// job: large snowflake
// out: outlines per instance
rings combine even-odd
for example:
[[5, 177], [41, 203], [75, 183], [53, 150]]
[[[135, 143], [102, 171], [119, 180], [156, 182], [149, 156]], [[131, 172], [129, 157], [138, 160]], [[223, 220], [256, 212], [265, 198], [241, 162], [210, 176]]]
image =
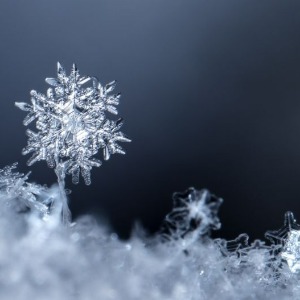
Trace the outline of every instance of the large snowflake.
[[113, 121], [106, 118], [106, 111], [117, 115], [117, 110], [115, 106], [119, 104], [120, 94], [111, 94], [115, 87], [115, 82], [102, 86], [96, 77], [81, 76], [75, 64], [74, 64], [68, 77], [64, 69], [58, 62], [57, 67], [57, 78], [46, 78], [46, 82], [51, 86], [47, 91], [46, 95], [39, 93], [34, 90], [31, 91], [31, 104], [17, 102], [16, 106], [28, 113], [23, 122], [26, 127], [35, 120], [37, 132], [27, 129], [28, 144], [23, 150], [22, 154], [34, 153], [28, 161], [28, 166], [45, 159], [49, 167], [54, 167], [64, 174], [71, 174], [73, 183], [78, 183], [80, 171], [87, 186], [92, 182], [90, 172], [93, 167], [98, 167], [102, 164], [99, 159], [92, 157], [102, 148], [105, 161], [109, 159], [112, 153], [126, 154], [118, 142], [129, 142], [130, 140], [119, 130], [122, 125], [122, 120]]

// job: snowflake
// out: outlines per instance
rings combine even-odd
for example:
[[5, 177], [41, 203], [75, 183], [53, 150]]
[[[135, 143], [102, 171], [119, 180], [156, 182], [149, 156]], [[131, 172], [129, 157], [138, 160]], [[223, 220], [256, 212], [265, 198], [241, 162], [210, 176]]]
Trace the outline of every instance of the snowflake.
[[[279, 230], [267, 231], [265, 237], [271, 242], [274, 249], [274, 254], [278, 256], [281, 261], [286, 261], [290, 269], [293, 273], [299, 271], [300, 269], [299, 261], [300, 257], [299, 252], [299, 243], [298, 238], [299, 240], [300, 225], [297, 223], [293, 213], [289, 211], [285, 213], [284, 220], [284, 225]], [[278, 266], [277, 271], [283, 267], [282, 264]]]
[[161, 235], [164, 240], [180, 240], [185, 239], [196, 240], [200, 237], [210, 233], [211, 229], [216, 230], [220, 228], [221, 224], [217, 215], [219, 207], [223, 200], [213, 195], [207, 190], [204, 189], [199, 191], [193, 188], [190, 188], [182, 193], [174, 193], [173, 198], [173, 209], [166, 217], [161, 230]]
[[71, 174], [73, 183], [78, 184], [80, 171], [87, 186], [91, 183], [90, 170], [101, 165], [101, 161], [93, 157], [99, 149], [103, 149], [104, 160], [108, 160], [113, 153], [126, 154], [118, 142], [131, 142], [119, 129], [122, 125], [122, 120], [112, 121], [106, 118], [106, 111], [117, 115], [117, 110], [115, 106], [119, 104], [120, 94], [111, 94], [115, 87], [115, 82], [102, 86], [96, 77], [81, 76], [75, 64], [74, 64], [68, 77], [64, 69], [58, 62], [57, 69], [57, 78], [46, 78], [46, 82], [51, 86], [45, 95], [31, 90], [31, 104], [17, 102], [16, 106], [28, 113], [23, 122], [26, 127], [35, 120], [37, 132], [27, 129], [28, 143], [21, 153], [25, 154], [34, 153], [28, 161], [29, 166], [40, 160], [45, 160], [49, 167], [55, 167], [62, 175]]
[[299, 273], [300, 271], [300, 231], [298, 230], [291, 230], [288, 235], [285, 245], [281, 254], [281, 257], [286, 260], [287, 263], [292, 273]]
[[14, 202], [13, 204], [18, 212], [22, 211], [26, 208], [29, 208], [33, 211], [37, 212], [43, 216], [47, 215], [49, 213], [49, 209], [53, 200], [51, 196], [47, 187], [32, 183], [27, 182], [29, 174], [25, 174], [13, 171], [17, 168], [17, 163], [13, 164], [0, 169], [0, 192], [5, 194], [9, 202]]
[[288, 237], [290, 232], [293, 230], [300, 230], [300, 225], [298, 225], [294, 216], [292, 212], [286, 212], [284, 218], [284, 226], [278, 230], [268, 231], [266, 232], [265, 236], [269, 241], [270, 239], [271, 243], [278, 246], [278, 250], [281, 251]]

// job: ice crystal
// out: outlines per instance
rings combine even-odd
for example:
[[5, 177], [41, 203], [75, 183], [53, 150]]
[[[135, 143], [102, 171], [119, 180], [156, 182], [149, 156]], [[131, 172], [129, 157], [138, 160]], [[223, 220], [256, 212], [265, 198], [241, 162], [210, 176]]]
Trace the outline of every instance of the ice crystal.
[[204, 189], [199, 191], [193, 188], [190, 188], [182, 193], [174, 193], [173, 198], [173, 209], [165, 218], [162, 228], [161, 233], [164, 240], [181, 240], [185, 239], [196, 240], [200, 237], [210, 233], [211, 230], [219, 229], [221, 225], [217, 215], [219, 207], [223, 200], [213, 195], [207, 190]]
[[281, 254], [282, 258], [286, 260], [288, 265], [290, 269], [293, 273], [299, 273], [300, 271], [300, 231], [298, 230], [291, 230], [288, 235], [285, 245]]
[[106, 112], [117, 114], [116, 106], [119, 104], [120, 94], [111, 94], [115, 87], [114, 81], [103, 87], [96, 77], [81, 76], [75, 64], [72, 67], [69, 77], [64, 69], [58, 62], [57, 67], [57, 78], [46, 78], [46, 82], [51, 86], [44, 95], [34, 90], [31, 91], [31, 104], [16, 102], [16, 106], [28, 113], [23, 122], [26, 127], [35, 120], [37, 132], [27, 129], [28, 143], [21, 153], [25, 154], [34, 153], [28, 161], [29, 166], [40, 160], [45, 160], [49, 167], [56, 167], [56, 171], [61, 173], [60, 178], [67, 174], [71, 174], [73, 183], [79, 183], [79, 172], [88, 186], [91, 182], [91, 168], [101, 166], [101, 161], [93, 156], [102, 148], [104, 160], [108, 160], [113, 153], [125, 154], [125, 150], [117, 143], [131, 141], [119, 130], [122, 125], [122, 119], [115, 121], [107, 119]]
[[244, 233], [245, 234], [241, 234], [235, 239], [231, 240], [219, 239], [215, 239], [214, 243], [215, 242], [219, 247], [221, 252], [224, 256], [229, 256], [233, 254], [236, 255], [240, 250], [241, 249], [245, 249], [248, 245], [249, 236], [248, 235]]
[[268, 245], [263, 241], [257, 239], [249, 245], [238, 250], [240, 257], [240, 268], [248, 269], [250, 273], [253, 272], [253, 275], [256, 276], [261, 283], [267, 283], [271, 281], [276, 282], [280, 274], [279, 271], [282, 266], [282, 260], [280, 256], [276, 252], [276, 246], [272, 245]]
[[43, 217], [49, 213], [51, 204], [54, 201], [49, 190], [46, 186], [42, 186], [37, 184], [27, 182], [29, 174], [25, 175], [22, 173], [20, 173], [13, 170], [17, 168], [17, 163], [13, 164], [0, 169], [0, 189], [1, 195], [7, 199], [7, 204], [15, 207], [16, 211], [22, 211], [26, 208], [30, 208], [33, 212], [37, 212], [39, 214]]
[[279, 230], [267, 231], [265, 235], [266, 238], [271, 241], [272, 244], [277, 245], [279, 250], [281, 250], [284, 245], [286, 240], [287, 240], [289, 233], [293, 230], [300, 230], [300, 225], [298, 225], [294, 216], [292, 212], [286, 212], [284, 218], [284, 225]]

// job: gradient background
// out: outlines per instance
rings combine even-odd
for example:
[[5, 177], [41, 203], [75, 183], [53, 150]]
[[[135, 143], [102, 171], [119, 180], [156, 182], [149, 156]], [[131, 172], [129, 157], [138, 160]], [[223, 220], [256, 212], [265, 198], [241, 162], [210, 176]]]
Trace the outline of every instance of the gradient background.
[[[75, 61], [82, 74], [98, 76], [103, 84], [113, 80], [118, 80], [117, 91], [123, 92], [118, 114], [126, 119], [123, 130], [134, 142], [124, 145], [127, 156], [114, 156], [100, 168], [93, 170], [91, 186], [72, 186], [69, 179], [68, 186], [71, 190], [71, 208], [75, 217], [84, 213], [92, 213], [106, 219], [122, 237], [127, 237], [134, 221], [139, 219], [149, 232], [155, 231], [172, 205], [171, 195], [175, 191], [182, 191], [191, 186], [207, 188], [225, 200], [220, 212], [223, 229], [214, 235], [231, 238], [242, 232], [247, 232], [254, 238], [262, 238], [265, 230], [281, 227], [284, 212], [291, 209], [300, 218], [300, 15], [300, 1], [278, 0], [221, 1], [182, 0], [0, 0], [0, 72], [1, 94], [0, 110], [1, 166], [19, 161], [21, 171], [27, 172], [26, 161], [29, 157], [22, 157], [21, 150], [26, 144], [25, 128], [21, 123], [26, 114], [14, 107], [14, 101], [30, 102], [29, 90], [46, 91], [45, 77], [55, 77], [57, 60], [68, 70]], [[49, 185], [55, 181], [54, 173], [43, 161], [32, 167], [32, 180]]]

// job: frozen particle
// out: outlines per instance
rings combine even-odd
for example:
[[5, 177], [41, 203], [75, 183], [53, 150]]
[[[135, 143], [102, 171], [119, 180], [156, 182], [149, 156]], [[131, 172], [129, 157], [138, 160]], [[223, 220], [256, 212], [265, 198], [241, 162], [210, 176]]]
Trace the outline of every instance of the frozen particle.
[[5, 196], [9, 202], [15, 202], [15, 209], [18, 211], [22, 211], [25, 207], [29, 208], [34, 212], [38, 212], [42, 217], [49, 213], [49, 207], [53, 200], [49, 191], [47, 187], [32, 183], [27, 182], [29, 174], [25, 175], [25, 174], [14, 171], [17, 167], [17, 163], [13, 164], [0, 169], [0, 190], [2, 197]]
[[283, 248], [281, 255], [282, 258], [285, 259], [292, 273], [299, 273], [300, 271], [300, 230], [291, 230], [288, 235], [288, 237]]
[[215, 239], [214, 241], [219, 248], [223, 256], [229, 256], [233, 254], [237, 254], [239, 250], [248, 247], [248, 243], [249, 237], [248, 235], [244, 233], [245, 234], [240, 234], [238, 237], [232, 240], [219, 239]]
[[103, 87], [96, 77], [82, 76], [74, 63], [69, 76], [64, 69], [58, 62], [57, 67], [57, 78], [46, 78], [46, 82], [51, 86], [45, 95], [31, 90], [31, 104], [16, 102], [17, 107], [28, 113], [23, 122], [26, 127], [35, 121], [37, 132], [27, 129], [28, 143], [21, 153], [26, 154], [33, 153], [27, 164], [31, 165], [40, 160], [45, 160], [49, 167], [55, 167], [61, 174], [61, 178], [66, 174], [71, 174], [73, 183], [78, 183], [80, 172], [87, 186], [92, 182], [90, 173], [92, 168], [101, 166], [101, 161], [93, 156], [102, 148], [104, 160], [108, 160], [113, 153], [126, 154], [118, 142], [130, 142], [130, 139], [121, 132], [122, 120], [113, 121], [107, 119], [106, 112], [117, 114], [116, 106], [119, 104], [120, 94], [111, 94], [115, 87], [115, 80]]
[[286, 240], [287, 240], [289, 233], [293, 230], [300, 230], [300, 226], [296, 221], [292, 212], [286, 212], [284, 218], [284, 225], [280, 229], [271, 231], [267, 231], [264, 236], [273, 244], [278, 246], [278, 249], [281, 249], [284, 245]]
[[174, 193], [173, 198], [173, 209], [166, 217], [162, 226], [161, 233], [163, 240], [197, 239], [202, 236], [209, 234], [211, 230], [216, 230], [220, 228], [221, 224], [217, 215], [220, 206], [223, 200], [213, 195], [207, 190], [204, 189], [199, 191], [193, 188], [190, 188], [182, 193]]
[[[292, 273], [296, 273], [300, 267], [298, 264], [299, 257], [300, 258], [298, 250], [299, 244], [297, 237], [298, 232], [300, 232], [300, 226], [297, 222], [292, 212], [286, 212], [284, 218], [284, 225], [279, 230], [269, 231], [266, 232], [265, 237], [271, 241], [272, 245], [272, 252], [271, 254], [273, 258], [273, 268], [275, 276], [279, 277], [283, 266], [281, 262], [286, 261]], [[274, 264], [275, 261], [278, 264]]]

